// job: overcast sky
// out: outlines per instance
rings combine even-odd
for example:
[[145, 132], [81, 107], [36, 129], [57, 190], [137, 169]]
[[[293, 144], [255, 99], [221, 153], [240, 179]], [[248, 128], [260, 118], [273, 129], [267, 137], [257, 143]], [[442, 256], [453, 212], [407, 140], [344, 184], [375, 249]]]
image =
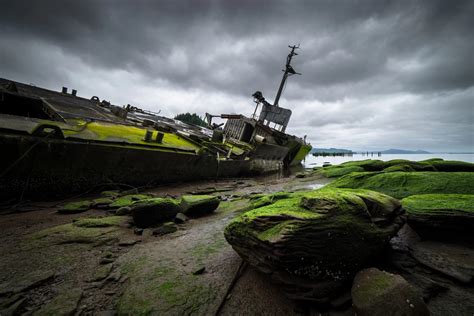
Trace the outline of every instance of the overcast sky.
[[474, 151], [474, 1], [354, 1], [257, 1], [253, 0], [201, 1], [18, 1], [0, 0], [0, 77], [7, 78], [56, 90], [63, 86], [78, 89], [78, 95], [89, 98], [95, 95], [119, 105], [131, 104], [170, 116], [183, 112], [195, 112], [202, 116], [207, 112], [252, 114], [254, 106], [251, 95], [258, 89], [272, 103], [281, 78], [289, 44], [302, 44], [293, 62], [294, 69], [304, 75], [290, 77], [279, 105], [294, 111], [287, 132], [301, 136], [306, 135], [314, 147], [335, 147], [362, 150], [397, 148], [437, 151]]

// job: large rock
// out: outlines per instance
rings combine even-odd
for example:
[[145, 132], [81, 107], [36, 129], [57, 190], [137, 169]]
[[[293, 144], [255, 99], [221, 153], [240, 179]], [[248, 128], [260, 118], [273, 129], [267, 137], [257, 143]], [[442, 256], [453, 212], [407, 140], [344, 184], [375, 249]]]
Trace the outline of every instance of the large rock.
[[474, 172], [358, 172], [351, 173], [340, 178], [327, 185], [327, 187], [334, 188], [345, 188], [374, 190], [391, 196], [400, 199], [413, 195], [428, 194], [474, 194]]
[[[261, 271], [269, 274], [276, 280], [286, 285], [285, 290], [291, 298], [321, 302], [326, 302], [338, 295], [345, 282], [349, 281], [371, 259], [377, 256], [384, 248], [390, 238], [395, 235], [403, 221], [400, 215], [402, 211], [400, 204], [396, 199], [376, 192], [364, 190], [326, 190], [288, 194], [284, 199], [280, 193], [277, 199], [263, 197], [267, 205], [256, 208], [239, 216], [225, 228], [225, 237], [240, 256]], [[260, 205], [257, 200], [253, 205]]]
[[83, 200], [85, 201], [81, 201], [71, 202], [63, 205], [58, 209], [58, 213], [63, 214], [74, 214], [84, 212], [90, 209], [92, 202], [88, 200]]
[[173, 219], [180, 210], [179, 202], [173, 199], [169, 198], [154, 198], [142, 200], [135, 202], [131, 205], [131, 212], [135, 223], [137, 227], [144, 228], [152, 226], [159, 223], [167, 221]]
[[402, 206], [406, 209], [408, 216], [408, 223], [420, 236], [431, 239], [452, 240], [459, 240], [463, 241], [474, 240], [474, 234], [471, 233], [474, 231], [474, 195], [450, 194], [427, 194], [425, 195], [417, 195], [411, 196], [402, 200]]
[[421, 263], [427, 266], [459, 281], [468, 284], [474, 280], [474, 249], [460, 245], [445, 243], [430, 241], [424, 241], [416, 244], [411, 248], [411, 253], [414, 258]]
[[431, 315], [421, 296], [403, 277], [385, 272], [379, 270], [375, 268], [369, 268], [358, 273], [354, 280], [351, 292], [352, 296], [353, 308], [356, 314], [362, 316], [382, 316], [399, 315], [414, 316]]
[[210, 195], [183, 195], [181, 198], [181, 203], [182, 213], [188, 216], [201, 216], [213, 212], [219, 205], [220, 201], [217, 197]]

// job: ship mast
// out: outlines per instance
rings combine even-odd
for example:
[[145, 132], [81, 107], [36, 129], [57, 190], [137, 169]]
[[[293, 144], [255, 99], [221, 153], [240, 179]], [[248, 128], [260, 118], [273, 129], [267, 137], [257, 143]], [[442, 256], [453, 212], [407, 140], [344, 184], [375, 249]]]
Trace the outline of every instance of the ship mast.
[[299, 54], [295, 53], [295, 49], [299, 49], [299, 46], [294, 45], [292, 46], [287, 46], [292, 49], [291, 50], [287, 57], [286, 65], [284, 72], [277, 94], [275, 98], [274, 105], [278, 107], [278, 103], [285, 84], [286, 80], [288, 76], [296, 74], [301, 75], [301, 73], [297, 73], [293, 68], [290, 63], [291, 63], [292, 57], [297, 55]]

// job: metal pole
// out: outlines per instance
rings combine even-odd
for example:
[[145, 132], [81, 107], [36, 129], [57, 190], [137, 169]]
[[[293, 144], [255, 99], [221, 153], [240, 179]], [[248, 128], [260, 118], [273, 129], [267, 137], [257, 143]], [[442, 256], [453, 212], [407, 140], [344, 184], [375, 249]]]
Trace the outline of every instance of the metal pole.
[[287, 57], [287, 60], [284, 72], [276, 97], [274, 102], [274, 106], [278, 106], [278, 103], [284, 86], [287, 78], [290, 72], [295, 75], [295, 73], [293, 69], [290, 64], [293, 56], [297, 55], [297, 53], [293, 52], [300, 46], [292, 45], [294, 46], [289, 46], [291, 49], [291, 51]]

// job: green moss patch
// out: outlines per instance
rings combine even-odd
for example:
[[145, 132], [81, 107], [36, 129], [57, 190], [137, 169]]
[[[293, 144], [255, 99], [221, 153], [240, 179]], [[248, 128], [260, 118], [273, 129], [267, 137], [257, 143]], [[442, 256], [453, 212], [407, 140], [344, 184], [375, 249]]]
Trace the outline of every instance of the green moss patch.
[[399, 165], [393, 165], [382, 170], [385, 172], [394, 172], [398, 171], [407, 172], [412, 172], [416, 170], [410, 165], [408, 164], [401, 164]]
[[336, 166], [332, 166], [326, 167], [319, 169], [319, 173], [329, 178], [338, 177], [354, 172], [361, 172], [365, 171], [363, 167], [357, 166], [347, 166], [340, 165]]
[[355, 161], [351, 161], [343, 163], [339, 166], [350, 167], [354, 167], [354, 166], [363, 168], [366, 171], [378, 171], [382, 170], [386, 167], [386, 163], [380, 160], [376, 160], [368, 159], [367, 160]]
[[92, 202], [87, 200], [88, 201], [80, 201], [68, 203], [62, 206], [58, 209], [58, 213], [63, 214], [73, 214], [88, 211], [92, 204]]
[[104, 227], [119, 226], [119, 225], [124, 223], [125, 219], [124, 217], [120, 216], [109, 216], [105, 217], [92, 217], [80, 218], [74, 221], [73, 224], [74, 225], [78, 227]]
[[327, 185], [326, 188], [351, 188], [356, 189], [360, 188], [377, 191], [394, 197], [400, 199], [413, 195], [436, 193], [445, 194], [474, 194], [474, 173], [464, 172], [391, 172], [387, 173], [375, 172], [366, 172], [362, 173], [355, 173], [344, 176]]
[[270, 194], [264, 195], [266, 194], [259, 194], [253, 195], [250, 199], [252, 208], [258, 208], [263, 206], [270, 205], [279, 200], [284, 199], [285, 199], [291, 196], [291, 193], [285, 192], [277, 192], [279, 193]]
[[91, 208], [105, 208], [109, 206], [109, 205], [113, 203], [113, 199], [112, 198], [108, 198], [104, 197], [105, 198], [98, 198], [93, 200], [91, 204]]
[[110, 208], [118, 208], [126, 206], [130, 206], [132, 204], [137, 201], [143, 200], [151, 198], [151, 195], [139, 194], [133, 194], [131, 195], [127, 195], [117, 198], [114, 202], [109, 205]]
[[452, 194], [425, 194], [423, 195], [413, 195], [402, 200], [402, 204], [408, 214], [415, 214], [419, 215], [421, 214], [429, 216], [431, 215], [450, 214], [470, 214], [474, 217], [474, 195]]

